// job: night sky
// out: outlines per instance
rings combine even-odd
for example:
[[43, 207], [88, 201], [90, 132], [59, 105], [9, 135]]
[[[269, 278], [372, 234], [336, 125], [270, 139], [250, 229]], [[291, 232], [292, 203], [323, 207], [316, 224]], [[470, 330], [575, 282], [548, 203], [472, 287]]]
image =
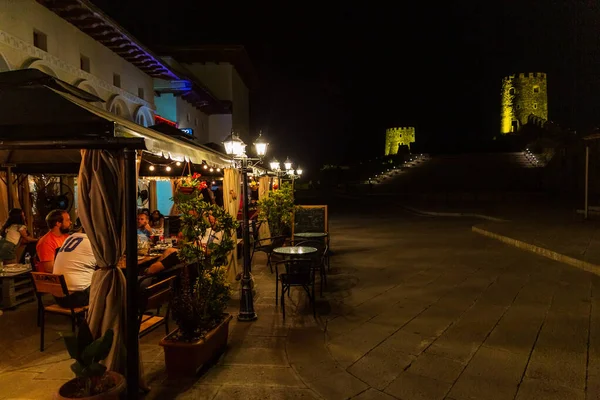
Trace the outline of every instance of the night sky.
[[245, 44], [256, 68], [261, 86], [251, 96], [252, 129], [265, 129], [274, 146], [273, 151], [281, 159], [288, 155], [313, 171], [325, 162], [346, 162], [383, 153], [385, 127], [415, 125], [418, 146], [426, 152], [428, 147], [487, 140], [499, 131], [499, 96], [501, 77], [516, 72], [548, 72], [549, 118], [564, 126], [585, 129], [596, 125], [600, 116], [600, 22], [598, 1], [516, 0], [512, 1], [450, 2], [356, 2], [331, 5], [327, 2], [201, 2], [197, 1], [91, 0], [149, 47], [198, 44]]

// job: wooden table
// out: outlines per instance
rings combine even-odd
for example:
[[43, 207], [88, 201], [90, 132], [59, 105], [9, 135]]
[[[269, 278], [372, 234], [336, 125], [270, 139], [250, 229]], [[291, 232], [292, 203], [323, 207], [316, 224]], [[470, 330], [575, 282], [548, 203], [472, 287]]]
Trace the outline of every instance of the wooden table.
[[31, 268], [22, 268], [16, 272], [10, 272], [10, 270], [0, 273], [1, 307], [2, 309], [11, 308], [23, 303], [35, 300], [35, 294], [33, 284], [30, 275]]
[[[151, 264], [160, 258], [160, 255], [152, 255], [154, 256], [150, 256], [138, 257], [137, 262], [138, 267], [148, 264]], [[126, 268], [126, 258], [122, 257], [117, 265], [119, 268], [124, 269]]]

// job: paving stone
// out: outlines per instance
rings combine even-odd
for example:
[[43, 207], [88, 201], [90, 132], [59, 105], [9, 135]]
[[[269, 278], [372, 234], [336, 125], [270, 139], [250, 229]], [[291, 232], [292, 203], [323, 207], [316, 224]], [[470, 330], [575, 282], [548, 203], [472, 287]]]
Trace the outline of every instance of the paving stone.
[[371, 388], [367, 390], [352, 398], [352, 400], [394, 400], [395, 398], [381, 391]]
[[262, 336], [248, 336], [236, 346], [230, 345], [228, 350], [223, 356], [219, 363], [226, 365], [244, 364], [259, 365], [288, 366], [286, 351], [286, 342], [285, 337], [273, 336], [264, 337]]
[[399, 399], [422, 400], [440, 400], [444, 399], [450, 388], [451, 384], [405, 371], [384, 390], [387, 393]]
[[306, 384], [322, 397], [326, 399], [349, 399], [368, 389], [370, 387], [360, 380], [345, 371], [340, 372], [325, 376], [320, 379], [309, 382]]
[[286, 400], [305, 399], [317, 399], [319, 398], [313, 390], [309, 389], [282, 388], [272, 387], [260, 387], [238, 386], [222, 386], [216, 395], [217, 396], [210, 398], [216, 400], [253, 400], [276, 399]]
[[576, 353], [550, 348], [539, 348], [536, 346], [533, 352], [528, 366], [526, 372], [526, 377], [546, 381], [557, 385], [581, 389], [585, 388], [586, 368], [586, 353]]
[[175, 388], [171, 386], [153, 386], [149, 393], [142, 397], [143, 400], [160, 400], [164, 399], [183, 400], [211, 400], [215, 398], [221, 386], [207, 385], [182, 385]]
[[500, 349], [482, 346], [474, 356], [453, 386], [449, 396], [459, 399], [475, 399], [484, 398], [492, 400], [495, 399], [513, 399], [516, 392], [527, 363], [528, 358], [527, 355], [519, 355]]
[[295, 387], [303, 387], [304, 385], [290, 367], [257, 366], [239, 365], [220, 365], [212, 368], [202, 380], [202, 383], [214, 385], [241, 385], [245, 386], [260, 385], [276, 386]]
[[422, 353], [410, 366], [407, 372], [435, 379], [443, 382], [452, 383], [455, 381], [465, 368], [466, 364], [460, 362], [452, 359], [428, 353]]
[[584, 391], [561, 386], [551, 382], [537, 380], [535, 379], [525, 378], [520, 386], [515, 400], [585, 400], [585, 395]]
[[530, 353], [537, 337], [540, 328], [544, 320], [549, 304], [550, 303], [525, 304], [517, 303], [509, 308], [485, 342], [487, 346], [499, 348], [519, 354], [523, 353], [528, 354]]
[[372, 350], [351, 366], [347, 371], [371, 386], [379, 390], [383, 389], [398, 376], [414, 361], [415, 357], [408, 354], [404, 354], [397, 351], [391, 351], [389, 347], [382, 344]]
[[426, 309], [402, 328], [403, 331], [429, 337], [435, 337], [439, 336], [453, 323], [459, 318], [463, 311], [459, 310], [445, 308], [435, 305]]

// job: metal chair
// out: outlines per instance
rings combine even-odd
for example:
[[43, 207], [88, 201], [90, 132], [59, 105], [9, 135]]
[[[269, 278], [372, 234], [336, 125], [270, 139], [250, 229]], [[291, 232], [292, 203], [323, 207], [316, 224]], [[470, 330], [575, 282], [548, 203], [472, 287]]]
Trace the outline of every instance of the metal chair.
[[328, 246], [326, 240], [307, 240], [296, 243], [295, 246], [301, 246], [312, 247], [317, 248], [317, 251], [312, 258], [313, 260], [313, 269], [319, 272], [320, 278], [320, 296], [323, 296], [323, 287], [327, 286], [327, 282]]
[[[289, 259], [275, 263], [276, 279], [276, 305], [278, 294], [279, 282], [281, 282], [281, 303], [283, 318], [285, 320], [285, 294], [290, 292], [291, 287], [302, 287], [306, 292], [312, 305], [313, 311], [313, 315], [316, 319], [315, 290], [315, 280], [313, 264], [313, 260], [309, 259]], [[279, 273], [279, 266], [285, 267], [285, 272]]]

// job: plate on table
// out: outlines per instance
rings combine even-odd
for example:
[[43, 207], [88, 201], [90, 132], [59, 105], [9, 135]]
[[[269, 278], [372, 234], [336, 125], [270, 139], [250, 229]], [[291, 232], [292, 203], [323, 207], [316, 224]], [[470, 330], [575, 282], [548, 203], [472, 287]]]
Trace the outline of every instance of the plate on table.
[[9, 268], [14, 268], [18, 266], [20, 264], [14, 263], [10, 263], [12, 264], [5, 264], [4, 267]]

